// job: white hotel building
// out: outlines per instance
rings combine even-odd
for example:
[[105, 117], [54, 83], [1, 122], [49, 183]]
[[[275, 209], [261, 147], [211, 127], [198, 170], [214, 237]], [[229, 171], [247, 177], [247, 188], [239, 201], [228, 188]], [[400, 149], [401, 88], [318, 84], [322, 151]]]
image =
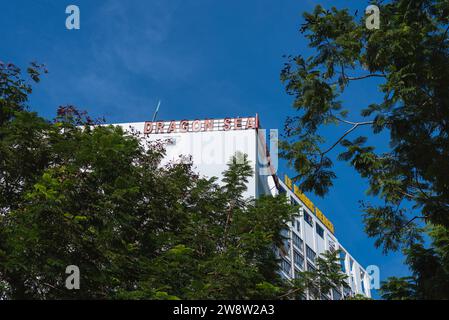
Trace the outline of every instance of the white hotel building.
[[[338, 300], [345, 296], [357, 294], [362, 294], [371, 297], [369, 276], [365, 270], [337, 240], [333, 225], [317, 207], [293, 184], [287, 176], [280, 178], [276, 174], [277, 159], [271, 159], [267, 146], [278, 146], [266, 138], [265, 131], [260, 128], [257, 114], [256, 117], [194, 120], [144, 122], [116, 124], [127, 130], [137, 131], [141, 136], [150, 141], [162, 140], [167, 142], [165, 161], [182, 161], [180, 156], [190, 156], [196, 171], [205, 176], [220, 178], [223, 171], [227, 170], [227, 161], [238, 151], [246, 153], [253, 167], [254, 175], [249, 179], [246, 197], [256, 197], [265, 193], [273, 195], [283, 193], [294, 203], [298, 205], [300, 215], [294, 221], [288, 222], [288, 229], [282, 231], [286, 238], [284, 248], [276, 250], [281, 262], [280, 274], [287, 278], [294, 278], [298, 272], [315, 268], [314, 259], [326, 250], [342, 250], [341, 261], [342, 271], [348, 275], [349, 290], [335, 290], [329, 294], [318, 297], [308, 293], [305, 299], [331, 299]], [[278, 150], [273, 148], [273, 155]]]

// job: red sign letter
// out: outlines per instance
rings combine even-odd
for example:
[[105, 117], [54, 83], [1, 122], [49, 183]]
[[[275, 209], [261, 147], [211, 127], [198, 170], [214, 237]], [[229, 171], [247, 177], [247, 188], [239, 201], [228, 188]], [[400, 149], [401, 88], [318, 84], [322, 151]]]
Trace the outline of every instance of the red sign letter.
[[192, 130], [196, 132], [199, 132], [201, 129], [201, 121], [199, 120], [194, 120], [194, 122], [192, 124]]
[[214, 130], [213, 129], [214, 120], [210, 119], [211, 120], [207, 119], [204, 122], [204, 131], [210, 130]]
[[153, 123], [151, 122], [145, 122], [144, 127], [144, 134], [148, 134], [152, 133], [153, 129]]
[[157, 126], [156, 133], [164, 133], [164, 122], [157, 122]]
[[182, 120], [180, 123], [180, 131], [183, 132], [187, 132], [188, 130], [189, 125], [187, 120]]
[[242, 122], [241, 124], [242, 119], [240, 118], [235, 118], [234, 121], [234, 130], [238, 130], [242, 128]]
[[175, 121], [171, 121], [169, 127], [167, 131], [169, 133], [176, 131], [176, 123]]
[[246, 125], [246, 129], [255, 129], [256, 127], [255, 120], [252, 116], [251, 118], [248, 118], [247, 121]]
[[231, 119], [229, 118], [225, 118], [224, 121], [224, 125], [223, 129], [226, 131], [230, 130], [231, 126], [230, 123], [231, 125]]

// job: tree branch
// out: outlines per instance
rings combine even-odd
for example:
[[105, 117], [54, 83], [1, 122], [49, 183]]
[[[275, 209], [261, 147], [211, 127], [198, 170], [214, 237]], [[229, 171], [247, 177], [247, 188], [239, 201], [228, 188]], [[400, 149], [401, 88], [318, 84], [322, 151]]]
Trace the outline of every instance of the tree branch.
[[329, 152], [336, 146], [349, 134], [360, 126], [372, 124], [375, 122], [373, 121], [361, 122], [357, 122], [355, 123], [347, 121], [347, 123], [352, 124], [354, 125], [342, 135], [334, 144], [325, 151], [323, 152], [321, 152], [321, 157], [322, 156]]
[[416, 216], [414, 217], [404, 224], [401, 228], [404, 229], [415, 220], [418, 219], [425, 219], [425, 217], [421, 216]]
[[372, 124], [375, 122], [373, 121], [359, 122], [355, 122], [342, 119], [335, 116], [333, 116], [335, 119], [339, 121], [347, 124], [356, 125], [361, 125]]
[[[364, 79], [376, 77], [381, 78], [385, 78], [388, 77], [384, 74], [383, 73], [379, 74], [376, 73], [372, 74], [367, 74], [362, 76], [354, 77], [350, 77], [346, 75], [343, 68], [342, 67], [341, 75], [342, 73], [342, 78], [346, 81], [353, 81], [362, 80]], [[331, 83], [331, 85], [334, 85], [338, 83], [338, 81], [336, 82]]]
[[367, 75], [356, 77], [349, 77], [345, 76], [345, 79], [349, 81], [361, 80], [364, 79], [374, 77], [379, 77], [386, 78], [386, 75], [384, 74], [367, 74]]
[[441, 42], [439, 46], [439, 50], [441, 50], [443, 46], [446, 39], [447, 34], [448, 34], [449, 29], [449, 25], [446, 29], [441, 41]]
[[416, 195], [413, 195], [405, 191], [401, 190], [399, 190], [399, 193], [406, 197], [410, 198], [411, 199], [415, 199], [417, 198]]

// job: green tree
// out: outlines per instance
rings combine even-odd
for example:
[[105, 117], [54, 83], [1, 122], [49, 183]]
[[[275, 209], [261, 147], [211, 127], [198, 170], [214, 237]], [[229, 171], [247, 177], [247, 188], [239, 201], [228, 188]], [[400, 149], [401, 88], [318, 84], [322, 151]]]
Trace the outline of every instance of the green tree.
[[448, 267], [449, 263], [448, 259], [449, 255], [449, 234], [448, 229], [443, 226], [428, 226], [431, 243], [430, 248], [426, 248], [423, 244], [419, 243], [413, 245], [405, 250], [407, 257], [407, 262], [412, 272], [412, 276], [408, 277], [400, 278], [393, 277], [382, 283], [381, 292], [383, 298], [388, 299], [400, 300], [409, 299], [449, 299], [449, 276]]
[[355, 294], [357, 295], [351, 296], [346, 298], [346, 300], [374, 300], [371, 298], [369, 298], [364, 295], [360, 294]]
[[335, 290], [341, 292], [349, 287], [347, 280], [347, 275], [342, 272], [339, 255], [341, 251], [338, 250], [334, 251], [326, 251], [317, 257], [315, 262], [316, 268], [310, 269], [306, 271], [299, 272], [294, 280], [290, 282], [291, 288], [283, 295], [292, 299], [305, 297], [308, 292], [311, 299], [321, 299], [326, 295], [330, 297], [330, 291]]
[[[273, 248], [282, 244], [280, 232], [295, 212], [284, 196], [247, 199], [243, 197], [248, 179], [253, 173], [245, 155], [239, 154], [232, 158], [222, 180], [203, 178], [193, 171], [189, 158], [163, 165], [161, 161], [165, 154], [164, 143], [147, 143], [136, 135], [124, 132], [120, 127], [101, 125], [72, 106], [60, 107], [54, 120], [49, 121], [28, 110], [27, 99], [32, 83], [23, 79], [17, 66], [1, 64], [0, 69], [0, 100], [2, 115], [0, 126], [0, 298], [12, 299], [226, 299], [277, 298], [288, 286], [278, 273], [279, 265]], [[80, 290], [66, 290], [65, 285], [65, 270], [68, 265], [78, 265], [81, 274]], [[28, 71], [34, 81], [39, 80], [40, 66], [35, 63]]]
[[[425, 250], [422, 243], [424, 225], [434, 225], [446, 231], [449, 226], [449, 163], [449, 73], [449, 40], [449, 2], [445, 0], [394, 0], [386, 2], [371, 2], [380, 6], [381, 26], [379, 30], [368, 30], [365, 26], [365, 17], [332, 7], [329, 11], [318, 5], [313, 12], [304, 14], [305, 21], [300, 30], [305, 36], [314, 52], [311, 57], [290, 56], [281, 73], [287, 92], [294, 96], [294, 104], [297, 114], [287, 119], [284, 141], [281, 146], [283, 155], [299, 174], [295, 177], [304, 191], [312, 191], [323, 197], [332, 186], [335, 175], [331, 153], [338, 147], [342, 149], [338, 159], [349, 163], [369, 184], [368, 194], [381, 198], [382, 204], [362, 204], [367, 235], [376, 238], [376, 245], [386, 251], [403, 249], [418, 283], [428, 282], [418, 287], [420, 298], [447, 298], [447, 288], [434, 295], [423, 289], [432, 285], [431, 277], [425, 276], [430, 270], [421, 260], [437, 261], [432, 266], [449, 267], [437, 252], [447, 251], [447, 247], [432, 247]], [[351, 83], [367, 80], [382, 93], [377, 101], [361, 101], [358, 108], [348, 108], [344, 101], [344, 94], [351, 94]], [[323, 129], [329, 126], [347, 126], [338, 138], [327, 142]], [[387, 137], [388, 149], [384, 151], [385, 145], [377, 145], [374, 136], [381, 133]], [[369, 136], [348, 137], [364, 127]]]
[[390, 277], [382, 283], [381, 292], [382, 298], [388, 300], [408, 300], [416, 298], [416, 285], [414, 281], [413, 277], [404, 277], [400, 278], [396, 277]]

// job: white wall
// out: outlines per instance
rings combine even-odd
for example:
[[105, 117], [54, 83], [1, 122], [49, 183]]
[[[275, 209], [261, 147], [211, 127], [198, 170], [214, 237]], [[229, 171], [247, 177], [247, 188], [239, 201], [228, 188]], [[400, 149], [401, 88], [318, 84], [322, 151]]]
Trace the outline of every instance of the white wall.
[[[149, 141], [172, 141], [165, 146], [167, 154], [163, 163], [171, 161], [178, 161], [180, 155], [191, 155], [193, 160], [194, 170], [202, 175], [209, 177], [215, 176], [220, 178], [222, 174], [227, 168], [227, 164], [232, 156], [238, 151], [248, 154], [248, 158], [253, 168], [254, 173], [258, 173], [257, 167], [258, 141], [256, 129], [241, 130], [186, 132], [151, 134], [144, 135], [144, 122], [133, 123], [113, 124], [120, 126], [125, 130], [129, 131], [132, 129], [140, 133], [140, 137], [144, 137]], [[260, 187], [267, 190], [270, 188], [267, 176], [257, 177], [253, 174], [248, 183], [248, 189], [245, 195], [247, 197], [257, 197], [258, 182]]]

